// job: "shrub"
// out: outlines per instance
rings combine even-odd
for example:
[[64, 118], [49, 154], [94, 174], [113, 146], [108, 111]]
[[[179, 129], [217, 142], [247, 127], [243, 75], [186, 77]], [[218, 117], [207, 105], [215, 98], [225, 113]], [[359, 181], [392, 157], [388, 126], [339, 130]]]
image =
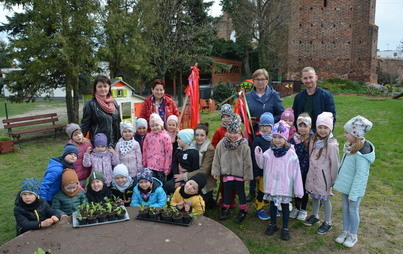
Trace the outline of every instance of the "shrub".
[[234, 91], [230, 86], [230, 85], [228, 82], [224, 84], [220, 82], [219, 84], [214, 87], [213, 92], [212, 98], [218, 103], [220, 103], [231, 96], [232, 94], [233, 96]]

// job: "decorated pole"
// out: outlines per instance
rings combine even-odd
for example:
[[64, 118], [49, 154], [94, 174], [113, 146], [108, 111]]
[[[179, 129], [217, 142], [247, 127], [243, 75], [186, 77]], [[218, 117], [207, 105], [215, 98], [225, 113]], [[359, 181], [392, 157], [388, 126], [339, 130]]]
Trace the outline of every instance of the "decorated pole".
[[[186, 95], [184, 104], [179, 120], [180, 124], [182, 121], [183, 115], [186, 109], [187, 110], [189, 111], [190, 119], [190, 126], [186, 126], [189, 128], [195, 128], [200, 121], [200, 107], [199, 100], [200, 102], [199, 83], [199, 78], [200, 80], [199, 74], [200, 70], [198, 68], [196, 63], [195, 65], [191, 67], [192, 71], [188, 78], [188, 85], [186, 89], [185, 90]], [[189, 96], [190, 98], [190, 106], [186, 107]]]

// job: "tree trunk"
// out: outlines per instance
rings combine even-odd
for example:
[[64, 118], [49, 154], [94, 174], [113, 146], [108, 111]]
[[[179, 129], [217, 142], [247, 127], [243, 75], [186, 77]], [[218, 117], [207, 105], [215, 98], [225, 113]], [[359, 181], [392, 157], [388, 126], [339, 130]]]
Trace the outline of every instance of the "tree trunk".
[[79, 79], [78, 75], [77, 75], [74, 80], [75, 80], [74, 84], [73, 93], [73, 112], [72, 119], [74, 123], [79, 123]]
[[251, 72], [249, 60], [249, 50], [248, 46], [244, 46], [244, 57], [243, 61], [244, 63], [244, 67], [245, 73], [247, 77], [251, 77], [252, 73]]
[[68, 121], [69, 123], [73, 122], [74, 116], [73, 118], [73, 113], [74, 109], [73, 109], [72, 92], [71, 94], [72, 89], [72, 85], [69, 77], [66, 77], [66, 96], [65, 94], [66, 101], [67, 113]]

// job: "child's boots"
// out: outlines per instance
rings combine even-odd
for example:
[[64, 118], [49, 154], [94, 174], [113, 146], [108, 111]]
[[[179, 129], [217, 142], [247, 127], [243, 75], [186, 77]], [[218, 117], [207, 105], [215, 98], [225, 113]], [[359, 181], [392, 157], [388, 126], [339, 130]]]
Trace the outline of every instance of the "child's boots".
[[235, 219], [234, 220], [235, 222], [239, 224], [242, 223], [242, 222], [245, 218], [248, 212], [242, 209], [241, 209], [239, 213]]
[[222, 210], [220, 217], [220, 220], [224, 220], [228, 218], [229, 217], [231, 212], [230, 212], [229, 208], [227, 208], [223, 207]]

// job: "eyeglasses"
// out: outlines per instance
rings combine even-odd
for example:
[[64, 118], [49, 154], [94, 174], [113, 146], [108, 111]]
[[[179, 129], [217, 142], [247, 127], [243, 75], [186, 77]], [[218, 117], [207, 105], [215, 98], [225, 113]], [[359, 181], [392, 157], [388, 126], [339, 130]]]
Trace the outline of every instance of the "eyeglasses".
[[267, 80], [268, 79], [254, 79], [254, 81], [259, 82], [263, 82]]

